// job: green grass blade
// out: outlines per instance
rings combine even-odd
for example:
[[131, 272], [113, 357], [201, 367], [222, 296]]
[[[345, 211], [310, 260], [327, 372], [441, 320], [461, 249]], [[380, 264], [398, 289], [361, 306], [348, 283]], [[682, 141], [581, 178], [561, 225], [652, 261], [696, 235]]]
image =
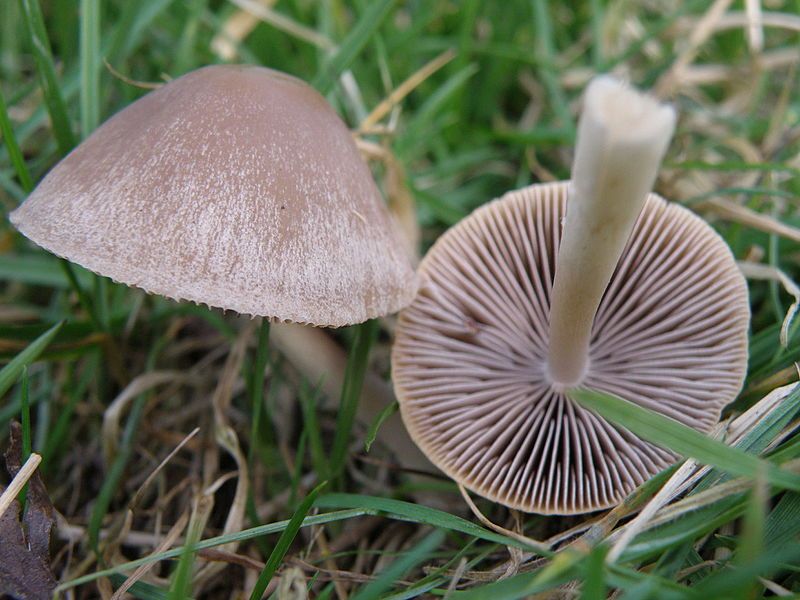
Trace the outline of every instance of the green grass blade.
[[395, 518], [433, 526], [439, 528], [461, 533], [477, 538], [540, 553], [541, 548], [533, 548], [529, 545], [519, 541], [488, 530], [462, 518], [440, 510], [399, 500], [355, 494], [337, 493], [331, 493], [320, 497], [315, 504], [321, 508], [334, 508], [338, 509], [355, 508], [368, 509]]
[[371, 447], [375, 440], [382, 424], [390, 417], [397, 412], [399, 408], [399, 404], [395, 401], [388, 405], [382, 410], [371, 424], [367, 433], [364, 446], [366, 452], [369, 452]]
[[312, 85], [324, 95], [330, 91], [340, 75], [347, 69], [387, 17], [396, 0], [373, 0], [369, 5], [332, 56], [325, 60], [318, 74]]
[[263, 443], [264, 437], [269, 435], [269, 429], [264, 429], [262, 414], [264, 403], [264, 379], [268, 356], [270, 324], [268, 319], [262, 319], [259, 330], [256, 353], [254, 360], [250, 386], [251, 402], [251, 426], [250, 435], [251, 442], [248, 454], [248, 463], [252, 467], [255, 455], [255, 449], [259, 444]]
[[[177, 547], [164, 552], [152, 554], [148, 556], [82, 576], [58, 585], [57, 591], [61, 591], [82, 585], [103, 577], [109, 577], [115, 573], [131, 571], [143, 565], [178, 557], [183, 553], [184, 547]], [[200, 541], [195, 545], [195, 550], [210, 548], [234, 542], [241, 542], [259, 537], [284, 531], [288, 525], [289, 521], [285, 520], [253, 528]], [[371, 511], [362, 509], [353, 509], [321, 514], [307, 517], [303, 520], [302, 527], [309, 527], [375, 514]]]
[[[22, 431], [22, 455], [19, 463], [24, 464], [30, 456], [32, 451], [31, 432], [30, 406], [29, 397], [29, 377], [26, 365], [22, 371], [20, 399], [21, 397], [21, 406], [20, 415]], [[23, 510], [26, 504], [27, 494], [27, 483], [19, 493], [18, 500]]]
[[[137, 581], [129, 588], [127, 593], [140, 600], [167, 600], [168, 596], [168, 592], [159, 587], [149, 583], [141, 581]], [[113, 574], [108, 577], [114, 587], [119, 587], [125, 582], [127, 578], [119, 574]], [[191, 600], [188, 596], [184, 600]]]
[[558, 117], [561, 125], [571, 132], [576, 128], [569, 108], [569, 104], [561, 86], [556, 69], [555, 59], [556, 51], [553, 39], [552, 22], [549, 11], [553, 8], [544, 0], [532, 0], [532, 4], [537, 45], [536, 52], [541, 65], [539, 72], [543, 83], [549, 96], [552, 109]]
[[[747, 501], [747, 507], [744, 514], [742, 527], [739, 537], [739, 542], [736, 550], [735, 561], [738, 565], [746, 565], [758, 559], [764, 553], [764, 538], [765, 516], [768, 499], [767, 487], [763, 481], [757, 479], [754, 483], [753, 489]], [[750, 585], [744, 586], [736, 592], [736, 597], [745, 600], [749, 598], [757, 597], [759, 585], [758, 581], [753, 581]]]
[[276, 544], [250, 595], [250, 600], [260, 600], [280, 564], [303, 523], [306, 516], [320, 492], [328, 482], [323, 482], [311, 491], [295, 511]]
[[213, 499], [209, 496], [201, 496], [194, 507], [190, 521], [185, 544], [183, 548], [177, 565], [174, 570], [168, 596], [169, 600], [186, 600], [191, 586], [191, 576], [197, 549], [196, 546], [201, 537], [209, 513], [213, 505]]
[[795, 543], [800, 533], [800, 493], [786, 492], [765, 520], [764, 531], [765, 545], [768, 549], [778, 551]]
[[44, 99], [51, 120], [60, 155], [65, 155], [75, 146], [75, 138], [71, 128], [63, 95], [57, 80], [51, 50], [38, 0], [19, 0], [24, 28], [36, 64]]
[[[43, 286], [62, 289], [70, 287], [71, 283], [60, 264], [60, 259], [48, 254], [38, 253], [29, 255], [11, 254], [0, 255], [0, 281], [11, 281], [31, 285]], [[92, 273], [81, 268], [74, 268], [73, 271], [77, 282], [83, 285], [89, 285], [92, 280]]]
[[544, 567], [537, 570], [497, 581], [486, 585], [476, 587], [466, 591], [453, 593], [453, 598], [468, 600], [482, 600], [488, 598], [501, 598], [505, 600], [515, 600], [529, 597], [557, 587], [575, 578], [576, 567], [581, 557], [576, 553], [570, 552], [562, 552], [554, 557], [552, 561]]
[[379, 325], [377, 319], [372, 319], [358, 326], [357, 333], [347, 361], [336, 428], [330, 462], [330, 472], [333, 477], [337, 477], [343, 470], [345, 463], [353, 425], [358, 405], [363, 382], [367, 369], [370, 349], [378, 333]]
[[703, 463], [717, 467], [731, 474], [755, 478], [760, 473], [764, 473], [770, 483], [783, 488], [800, 492], [800, 477], [782, 470], [769, 463], [739, 449], [726, 445], [672, 419], [651, 411], [611, 394], [584, 389], [569, 391], [569, 396], [586, 408], [595, 412], [604, 418], [631, 431], [644, 439], [669, 449], [684, 456], [691, 457]]
[[61, 321], [49, 329], [35, 340], [6, 365], [0, 372], [0, 397], [12, 387], [27, 366], [36, 360], [57, 334], [65, 322]]
[[800, 560], [800, 544], [795, 544], [778, 552], [773, 551], [763, 553], [757, 558], [745, 564], [739, 565], [735, 568], [726, 568], [718, 569], [695, 586], [693, 590], [693, 597], [699, 600], [707, 600], [711, 598], [730, 598], [735, 597], [736, 593], [756, 581], [758, 577], [768, 577], [784, 564], [793, 564]]
[[80, 71], [81, 75], [80, 98], [80, 116], [82, 137], [86, 138], [98, 127], [100, 119], [100, 67], [101, 63], [100, 34], [100, 0], [80, 0]]
[[310, 452], [313, 465], [315, 471], [321, 479], [326, 480], [329, 478], [330, 470], [324, 449], [322, 435], [317, 416], [317, 401], [319, 397], [319, 384], [314, 390], [310, 390], [307, 382], [303, 381], [300, 386], [299, 395], [300, 402], [303, 415], [304, 429]]
[[28, 194], [33, 188], [33, 182], [15, 135], [11, 121], [9, 117], [7, 108], [4, 97], [0, 88], [0, 130], [12, 164], [23, 191]]
[[29, 394], [29, 379], [27, 365], [23, 369], [21, 380], [21, 422], [23, 438], [22, 441], [22, 453], [21, 462], [24, 463], [32, 453], [30, 407]]
[[[760, 419], [734, 446], [751, 454], [761, 454], [767, 447], [796, 416], [800, 410], [800, 385], [797, 385], [771, 412]], [[691, 493], [695, 493], [709, 488], [714, 483], [727, 480], [729, 476], [721, 474], [716, 470], [712, 470], [695, 486]]]
[[374, 580], [369, 583], [353, 596], [351, 600], [378, 600], [388, 590], [412, 568], [429, 557], [444, 541], [445, 535], [443, 531], [437, 530], [425, 537], [412, 551], [394, 561]]
[[584, 566], [585, 570], [583, 583], [581, 589], [580, 600], [604, 600], [607, 596], [607, 592], [605, 582], [605, 560], [608, 549], [606, 545], [599, 545], [593, 549], [587, 558], [584, 562]]

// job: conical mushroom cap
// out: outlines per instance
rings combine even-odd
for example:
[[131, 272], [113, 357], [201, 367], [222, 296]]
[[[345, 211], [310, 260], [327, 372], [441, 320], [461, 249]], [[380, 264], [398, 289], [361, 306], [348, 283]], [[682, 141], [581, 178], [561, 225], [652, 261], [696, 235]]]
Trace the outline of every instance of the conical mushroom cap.
[[[570, 401], [547, 377], [548, 325], [554, 268], [560, 239], [560, 222], [565, 213], [568, 182], [534, 186], [512, 193], [481, 208], [442, 235], [420, 264], [421, 288], [416, 300], [400, 314], [392, 360], [394, 382], [404, 422], [416, 443], [446, 474], [483, 496], [520, 510], [549, 514], [580, 513], [614, 506], [646, 479], [673, 462], [676, 457]], [[705, 223], [686, 209], [650, 194], [604, 296], [594, 322], [587, 375], [582, 385], [618, 395], [704, 432], [718, 421], [721, 409], [738, 395], [746, 371], [749, 310], [746, 284], [725, 242]]]
[[396, 311], [410, 302], [416, 290], [416, 278], [397, 231], [382, 202], [380, 194], [345, 125], [319, 93], [293, 77], [261, 67], [213, 66], [194, 71], [141, 98], [106, 122], [53, 169], [10, 219], [22, 233], [44, 248], [112, 279], [175, 299], [185, 299], [246, 314], [324, 326], [343, 326]]

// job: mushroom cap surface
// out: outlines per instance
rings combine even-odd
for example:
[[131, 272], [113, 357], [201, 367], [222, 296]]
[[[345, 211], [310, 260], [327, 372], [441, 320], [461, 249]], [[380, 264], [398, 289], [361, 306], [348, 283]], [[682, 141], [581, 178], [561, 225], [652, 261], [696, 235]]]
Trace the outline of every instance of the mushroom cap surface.
[[[421, 287], [417, 297], [400, 315], [392, 357], [393, 379], [404, 421], [413, 439], [439, 469], [478, 494], [519, 510], [548, 514], [571, 514], [612, 507], [652, 475], [673, 463], [675, 456], [577, 405], [547, 379], [549, 303], [569, 182], [528, 186], [480, 208], [441, 236], [420, 264]], [[727, 245], [710, 226], [689, 211], [651, 193], [639, 217], [594, 319], [585, 387], [612, 393], [706, 433], [718, 420], [722, 408], [737, 396], [743, 382], [747, 363], [747, 334], [750, 315], [746, 283]]]
[[55, 167], [10, 218], [17, 228], [40, 246], [100, 274], [163, 296], [275, 319], [325, 326], [352, 324], [399, 310], [410, 302], [416, 291], [416, 278], [398, 232], [347, 127], [320, 94], [298, 79], [266, 68], [247, 66], [210, 66], [193, 71], [144, 96], [108, 120]]

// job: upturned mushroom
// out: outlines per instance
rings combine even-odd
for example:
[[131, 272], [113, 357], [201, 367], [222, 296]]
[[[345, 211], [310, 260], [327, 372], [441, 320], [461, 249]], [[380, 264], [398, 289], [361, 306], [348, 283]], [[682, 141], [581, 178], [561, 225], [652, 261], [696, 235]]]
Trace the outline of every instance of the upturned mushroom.
[[511, 193], [479, 209], [441, 236], [420, 264], [421, 290], [412, 304], [401, 312], [392, 359], [394, 383], [404, 421], [414, 440], [435, 465], [469, 489], [512, 508], [547, 514], [570, 514], [612, 507], [650, 476], [674, 462], [674, 455], [608, 422], [570, 400], [566, 392], [577, 385], [613, 393], [705, 432], [717, 422], [722, 408], [738, 395], [746, 371], [749, 310], [746, 284], [727, 245], [705, 222], [684, 208], [649, 193], [674, 128], [674, 111], [610, 78], [593, 80], [585, 95], [571, 182], [536, 185]]
[[133, 103], [107, 121], [54, 168], [10, 218], [23, 234], [49, 251], [114, 280], [177, 300], [185, 300], [276, 320], [336, 327], [360, 322], [396, 311], [410, 302], [417, 288], [415, 276], [398, 232], [381, 201], [380, 194], [346, 126], [321, 95], [300, 80], [276, 71], [254, 66], [210, 66], [188, 73]]

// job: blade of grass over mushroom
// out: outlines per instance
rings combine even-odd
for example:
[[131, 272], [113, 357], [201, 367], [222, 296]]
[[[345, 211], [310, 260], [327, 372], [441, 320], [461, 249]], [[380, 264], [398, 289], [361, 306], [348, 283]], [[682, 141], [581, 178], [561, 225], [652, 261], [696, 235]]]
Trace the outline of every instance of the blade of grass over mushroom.
[[317, 76], [314, 80], [312, 85], [323, 95], [329, 93], [338, 78], [351, 64], [359, 53], [367, 43], [373, 34], [382, 24], [397, 0], [375, 0], [367, 5], [367, 7], [334, 54], [324, 61]]
[[576, 389], [569, 392], [570, 397], [588, 409], [643, 438], [685, 456], [691, 457], [701, 462], [717, 467], [735, 475], [754, 477], [763, 472], [770, 484], [800, 492], [800, 476], [784, 471], [769, 463], [739, 449], [726, 445], [674, 420], [646, 409], [613, 395], [588, 389]]
[[442, 544], [445, 538], [444, 532], [440, 530], [435, 530], [413, 547], [411, 551], [395, 560], [373, 580], [352, 596], [352, 600], [377, 600], [411, 569], [416, 565], [425, 560]]
[[56, 76], [50, 44], [45, 28], [41, 10], [38, 0], [18, 0], [22, 11], [22, 18], [25, 34], [35, 60], [45, 103], [52, 123], [53, 132], [56, 138], [60, 154], [65, 155], [70, 151], [75, 144], [75, 138], [69, 122], [65, 102]]
[[63, 325], [65, 321], [62, 321], [53, 326], [40, 336], [8, 363], [0, 372], [0, 397], [16, 382], [27, 366], [36, 360], [51, 342]]
[[333, 477], [338, 477], [344, 469], [345, 462], [361, 391], [369, 360], [369, 353], [379, 331], [379, 323], [375, 318], [358, 326], [353, 346], [349, 354], [345, 373], [330, 462], [330, 472]]
[[307, 495], [293, 514], [273, 549], [264, 568], [261, 572], [250, 595], [250, 600], [257, 600], [262, 597], [268, 585], [281, 563], [292, 542], [296, 536], [308, 512], [314, 503], [321, 490], [326, 486], [328, 482], [322, 482]]

